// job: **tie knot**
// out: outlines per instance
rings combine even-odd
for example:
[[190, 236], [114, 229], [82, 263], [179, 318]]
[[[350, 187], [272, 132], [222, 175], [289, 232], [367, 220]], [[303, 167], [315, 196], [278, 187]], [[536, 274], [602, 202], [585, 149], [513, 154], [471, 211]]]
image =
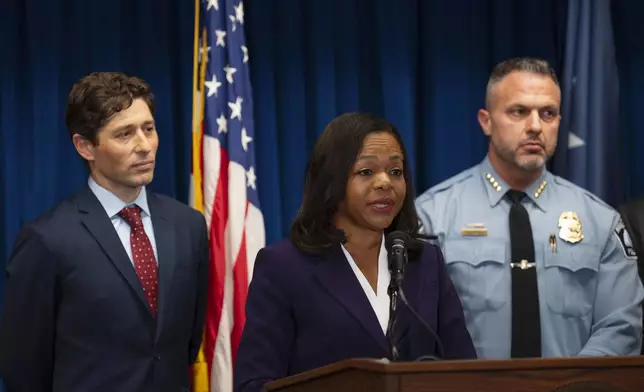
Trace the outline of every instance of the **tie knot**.
[[138, 205], [133, 205], [124, 208], [120, 211], [118, 215], [129, 224], [131, 228], [139, 227], [142, 226], [141, 209]]
[[526, 196], [525, 192], [517, 190], [509, 190], [507, 193], [508, 197], [512, 202], [514, 204], [520, 203], [523, 198]]

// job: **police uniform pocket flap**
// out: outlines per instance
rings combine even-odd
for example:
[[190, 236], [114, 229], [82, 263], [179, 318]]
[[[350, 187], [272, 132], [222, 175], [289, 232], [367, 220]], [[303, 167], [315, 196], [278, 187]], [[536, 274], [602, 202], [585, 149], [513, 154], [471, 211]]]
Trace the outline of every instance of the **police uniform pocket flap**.
[[544, 252], [546, 254], [545, 261], [545, 267], [559, 267], [573, 272], [577, 272], [585, 269], [597, 272], [599, 267], [601, 253], [597, 247], [591, 244], [583, 243], [579, 243], [571, 245], [563, 244], [552, 250], [548, 245]]
[[575, 244], [560, 243], [554, 249], [549, 246], [544, 246], [545, 258], [544, 285], [547, 289], [545, 296], [548, 307], [555, 313], [564, 315], [568, 317], [590, 317], [594, 302], [597, 274], [601, 253], [598, 247], [588, 244], [579, 243]]
[[482, 238], [480, 239], [446, 241], [445, 252], [446, 263], [449, 264], [460, 262], [466, 263], [477, 268], [480, 264], [489, 263], [504, 264], [506, 257], [506, 244], [503, 242], [490, 240], [489, 238]]
[[476, 259], [478, 264], [486, 262], [492, 262], [500, 264], [505, 264], [506, 258], [506, 252], [507, 246], [505, 242], [501, 242], [491, 241], [487, 240], [489, 241], [483, 242], [476, 247], [475, 251]]
[[446, 241], [446, 255], [447, 265], [450, 277], [456, 288], [464, 308], [467, 317], [475, 317], [471, 315], [481, 312], [495, 311], [503, 307], [507, 301], [506, 296], [508, 289], [505, 278], [506, 243], [499, 241], [495, 241], [488, 238], [471, 239]]

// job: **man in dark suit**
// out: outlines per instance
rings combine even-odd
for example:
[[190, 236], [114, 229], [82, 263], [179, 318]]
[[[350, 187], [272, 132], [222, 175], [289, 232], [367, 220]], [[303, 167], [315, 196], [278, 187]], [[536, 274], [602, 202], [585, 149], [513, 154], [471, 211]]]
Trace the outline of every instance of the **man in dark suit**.
[[[632, 260], [637, 260], [640, 279], [644, 283], [644, 247], [644, 198], [639, 198], [627, 202], [619, 206], [618, 210], [621, 216], [622, 220], [615, 230], [618, 238], [625, 254]], [[642, 347], [641, 354], [644, 355], [644, 347]]]
[[91, 173], [87, 187], [23, 228], [19, 234], [7, 267], [4, 312], [0, 321], [0, 374], [10, 392], [131, 392], [189, 391], [189, 365], [195, 360], [200, 346], [205, 312], [209, 250], [205, 220], [200, 213], [170, 198], [147, 192], [145, 186], [152, 181], [158, 141], [153, 115], [154, 98], [149, 86], [140, 79], [110, 72], [90, 74], [77, 82], [70, 92], [67, 108], [67, 125], [76, 150], [87, 162]]

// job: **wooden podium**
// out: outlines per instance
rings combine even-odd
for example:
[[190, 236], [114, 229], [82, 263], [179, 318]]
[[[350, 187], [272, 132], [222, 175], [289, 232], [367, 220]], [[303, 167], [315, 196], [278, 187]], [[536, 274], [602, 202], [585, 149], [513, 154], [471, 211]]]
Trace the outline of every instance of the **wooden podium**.
[[347, 360], [272, 382], [266, 384], [266, 391], [295, 392], [470, 392], [484, 392], [489, 391], [512, 392], [516, 391], [529, 392], [644, 392], [644, 356], [639, 357], [614, 357], [592, 358], [492, 360], [387, 363], [383, 361], [364, 359]]

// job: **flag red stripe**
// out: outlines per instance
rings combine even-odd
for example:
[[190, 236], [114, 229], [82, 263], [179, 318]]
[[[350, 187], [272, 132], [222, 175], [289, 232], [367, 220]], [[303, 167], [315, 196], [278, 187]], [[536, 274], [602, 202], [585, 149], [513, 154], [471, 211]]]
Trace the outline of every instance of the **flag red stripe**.
[[[233, 309], [234, 325], [231, 334], [232, 357], [233, 365], [235, 362], [237, 351], [246, 318], [245, 313], [245, 306], [248, 288], [248, 267], [246, 247], [246, 230], [244, 230], [239, 254], [236, 261], [233, 271], [234, 292], [233, 299]], [[247, 202], [244, 216], [246, 217], [248, 213], [248, 202]]]
[[228, 218], [228, 176], [229, 158], [226, 149], [220, 148], [220, 168], [216, 192], [213, 204], [210, 232], [211, 252], [211, 261], [208, 302], [207, 308], [206, 331], [204, 350], [204, 354], [209, 367], [209, 374], [211, 380], [213, 376], [211, 372], [216, 341], [223, 308], [226, 267], [226, 254], [225, 231]]
[[[205, 166], [204, 155], [203, 151], [205, 140], [205, 123], [203, 120], [200, 125], [201, 137], [201, 144], [200, 146], [201, 150], [199, 153], [200, 166], [201, 174], [201, 191], [202, 199], [203, 199], [204, 191], [204, 180], [206, 172], [205, 171]], [[203, 200], [203, 202], [204, 207], [205, 205], [205, 200]]]

